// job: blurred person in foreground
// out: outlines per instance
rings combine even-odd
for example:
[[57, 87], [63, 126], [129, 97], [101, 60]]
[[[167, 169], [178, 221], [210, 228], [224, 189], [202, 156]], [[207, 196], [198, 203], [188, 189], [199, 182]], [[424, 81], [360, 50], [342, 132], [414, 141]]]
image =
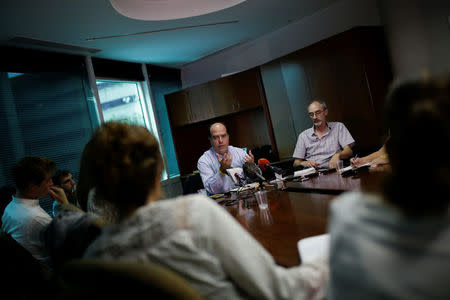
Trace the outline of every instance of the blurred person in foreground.
[[[388, 96], [385, 113], [385, 126], [390, 129], [390, 137], [385, 147], [391, 164], [391, 172], [386, 179], [382, 193], [353, 192], [345, 194], [332, 202], [331, 209], [331, 218], [329, 223], [330, 239], [330, 274], [329, 299], [450, 299], [450, 286], [447, 281], [450, 276], [450, 217], [449, 212], [450, 190], [450, 158], [446, 145], [450, 144], [450, 81], [448, 75], [443, 77], [409, 80], [393, 87]], [[419, 159], [427, 159], [430, 163], [415, 163]]]
[[162, 163], [158, 142], [152, 134], [144, 127], [122, 123], [108, 122], [98, 129], [83, 151], [82, 165], [87, 166], [80, 172], [80, 184], [87, 178], [98, 199], [108, 204], [110, 209], [115, 210], [118, 217], [118, 223], [105, 226], [100, 236], [86, 250], [84, 257], [112, 260], [132, 261], [144, 263], [148, 261], [175, 271], [203, 296], [207, 299], [318, 299], [324, 298], [328, 272], [326, 261], [319, 260], [288, 269], [277, 265], [272, 257], [235, 219], [216, 203], [205, 195], [193, 194], [166, 200], [159, 200]]

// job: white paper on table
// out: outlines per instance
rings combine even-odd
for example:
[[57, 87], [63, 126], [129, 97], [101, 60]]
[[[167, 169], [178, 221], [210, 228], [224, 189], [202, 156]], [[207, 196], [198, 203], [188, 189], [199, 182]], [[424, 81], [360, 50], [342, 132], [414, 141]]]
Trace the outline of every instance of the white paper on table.
[[238, 190], [242, 192], [243, 191], [256, 188], [260, 185], [259, 184], [258, 182], [254, 182], [256, 183], [251, 183], [247, 184], [242, 187], [239, 187], [231, 189], [230, 192], [237, 192]]
[[316, 173], [317, 171], [314, 167], [310, 167], [312, 168], [309, 168], [297, 171], [294, 172], [294, 177], [298, 177], [302, 176], [302, 177], [312, 174]]
[[299, 240], [297, 244], [299, 255], [303, 263], [308, 262], [315, 260], [319, 258], [327, 258], [329, 251], [329, 233], [325, 234], [314, 236], [302, 239]]
[[351, 165], [349, 166], [338, 170], [339, 174], [343, 174], [345, 172], [352, 170], [357, 170], [357, 169], [365, 167], [370, 166], [370, 163], [368, 163], [355, 167]]

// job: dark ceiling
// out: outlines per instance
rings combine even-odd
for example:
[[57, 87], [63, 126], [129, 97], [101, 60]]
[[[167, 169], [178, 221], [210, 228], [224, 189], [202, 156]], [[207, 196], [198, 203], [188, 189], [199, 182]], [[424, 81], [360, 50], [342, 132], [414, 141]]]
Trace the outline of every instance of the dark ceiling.
[[149, 63], [162, 66], [180, 68], [185, 65], [227, 48], [250, 41], [288, 25], [325, 8], [338, 0], [248, 0], [224, 10], [200, 16], [166, 21], [145, 21], [128, 18], [118, 13], [108, 0], [0, 0], [0, 44], [86, 55], [124, 61]]

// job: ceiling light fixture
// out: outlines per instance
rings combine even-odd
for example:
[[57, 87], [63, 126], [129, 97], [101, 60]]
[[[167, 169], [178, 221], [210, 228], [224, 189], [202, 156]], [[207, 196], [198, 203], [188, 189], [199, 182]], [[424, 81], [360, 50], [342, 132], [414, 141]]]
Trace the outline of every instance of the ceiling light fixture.
[[225, 9], [236, 5], [246, 0], [109, 0], [114, 9], [121, 14], [132, 19], [157, 21], [160, 20], [170, 20], [190, 17], [202, 15]]

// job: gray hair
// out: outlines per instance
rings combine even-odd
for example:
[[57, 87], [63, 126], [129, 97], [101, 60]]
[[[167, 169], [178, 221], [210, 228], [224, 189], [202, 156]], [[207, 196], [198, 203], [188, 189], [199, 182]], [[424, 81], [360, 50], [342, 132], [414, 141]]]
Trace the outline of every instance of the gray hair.
[[309, 103], [307, 107], [309, 107], [312, 103], [317, 102], [321, 105], [323, 110], [326, 110], [327, 108], [327, 104], [323, 101], [318, 99], [314, 99], [316, 100], [313, 100]]

